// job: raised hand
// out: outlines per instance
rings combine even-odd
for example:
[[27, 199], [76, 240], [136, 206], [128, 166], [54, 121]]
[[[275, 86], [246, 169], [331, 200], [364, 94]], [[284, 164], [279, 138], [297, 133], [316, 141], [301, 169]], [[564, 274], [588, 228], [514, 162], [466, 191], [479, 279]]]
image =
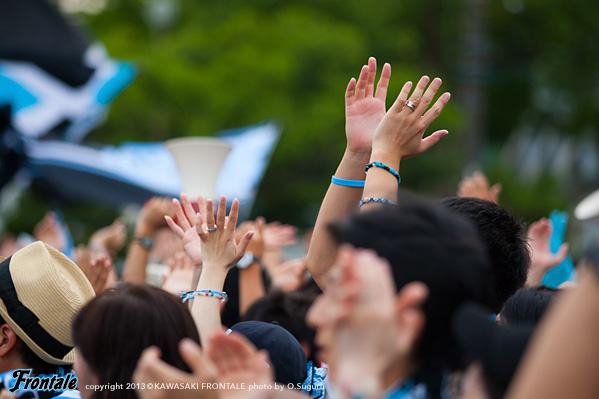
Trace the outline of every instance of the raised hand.
[[239, 201], [235, 198], [232, 203], [230, 212], [227, 221], [226, 214], [226, 197], [220, 196], [217, 214], [215, 221], [213, 210], [213, 200], [206, 200], [206, 211], [205, 215], [200, 215], [206, 222], [206, 231], [200, 224], [199, 219], [196, 224], [196, 230], [201, 240], [204, 265], [204, 271], [207, 267], [214, 268], [223, 268], [227, 270], [236, 265], [244, 254], [254, 234], [253, 230], [246, 232], [236, 244], [235, 231], [238, 219]]
[[136, 225], [136, 236], [153, 236], [157, 230], [165, 225], [165, 221], [164, 219], [165, 215], [173, 216], [173, 208], [169, 199], [161, 197], [153, 197], [144, 205], [138, 217]]
[[228, 335], [221, 333], [215, 334], [210, 338], [211, 343], [208, 351], [208, 355], [218, 371], [217, 380], [224, 388], [233, 387], [233, 389], [221, 389], [218, 396], [223, 399], [234, 399], [238, 398], [259, 399], [268, 395], [268, 389], [262, 389], [242, 390], [234, 388], [240, 386], [251, 387], [274, 387], [274, 376], [273, 369], [269, 367], [268, 353], [263, 350], [259, 352], [250, 341], [239, 333], [232, 332]]
[[373, 139], [372, 149], [373, 157], [376, 154], [393, 152], [394, 158], [403, 159], [418, 155], [426, 151], [436, 144], [440, 139], [448, 134], [448, 130], [440, 130], [423, 139], [425, 132], [432, 122], [438, 117], [450, 98], [450, 93], [443, 93], [429, 110], [429, 107], [442, 82], [436, 77], [428, 87], [429, 80], [428, 76], [423, 76], [410, 96], [412, 83], [408, 82], [404, 85], [398, 97], [376, 129]]
[[372, 137], [378, 125], [385, 115], [386, 111], [386, 104], [385, 104], [391, 71], [391, 66], [387, 63], [383, 66], [380, 78], [375, 92], [374, 85], [377, 70], [376, 59], [371, 56], [368, 61], [368, 65], [363, 66], [357, 81], [352, 77], [347, 87], [345, 98], [346, 132], [348, 150], [353, 153], [369, 155], [372, 147]]
[[168, 274], [163, 282], [162, 289], [177, 295], [182, 291], [188, 291], [193, 289], [192, 285], [194, 270], [193, 261], [182, 251], [175, 254], [176, 255], [167, 261], [170, 269]]
[[121, 218], [117, 218], [111, 225], [102, 228], [93, 233], [89, 241], [89, 245], [95, 250], [106, 251], [110, 256], [114, 258], [117, 252], [121, 250], [126, 242], [127, 234], [125, 224]]
[[477, 171], [471, 176], [466, 177], [458, 184], [458, 197], [472, 197], [490, 201], [498, 204], [498, 198], [502, 188], [501, 184], [498, 183], [492, 186], [490, 184], [486, 176], [481, 171]]
[[569, 247], [567, 243], [562, 244], [555, 255], [551, 251], [549, 242], [553, 229], [551, 221], [545, 218], [543, 218], [538, 221], [531, 224], [527, 234], [528, 241], [531, 251], [531, 261], [526, 286], [535, 286], [541, 284], [543, 278], [546, 272], [558, 265], [566, 258]]
[[[192, 371], [187, 373], [164, 362], [160, 357], [160, 350], [156, 347], [148, 347], [142, 353], [132, 376], [132, 381], [136, 384], [137, 394], [141, 399], [194, 399], [217, 398], [219, 391], [215, 389], [206, 389], [205, 385], [216, 382], [216, 369], [203, 354], [198, 344], [191, 339], [185, 338], [179, 344], [179, 351], [183, 359]], [[179, 389], [159, 388], [170, 385], [193, 387], [197, 389]]]
[[110, 282], [109, 277], [113, 269], [111, 260], [106, 254], [97, 256], [87, 247], [83, 245], [79, 245], [75, 251], [76, 263], [86, 276], [90, 282], [95, 293], [99, 294], [108, 288]]
[[169, 215], [165, 216], [166, 222], [171, 229], [181, 240], [184, 246], [185, 251], [195, 266], [200, 266], [202, 262], [201, 240], [198, 231], [198, 223], [201, 230], [205, 223], [204, 221], [206, 213], [205, 202], [202, 196], [198, 197], [198, 202], [200, 211], [197, 215], [191, 203], [185, 194], [181, 192], [181, 203], [176, 199], [172, 199], [173, 209], [177, 219], [178, 225]]
[[35, 225], [33, 232], [34, 238], [37, 240], [42, 241], [61, 251], [65, 249], [66, 242], [64, 233], [62, 227], [58, 221], [54, 212], [48, 211], [42, 220]]

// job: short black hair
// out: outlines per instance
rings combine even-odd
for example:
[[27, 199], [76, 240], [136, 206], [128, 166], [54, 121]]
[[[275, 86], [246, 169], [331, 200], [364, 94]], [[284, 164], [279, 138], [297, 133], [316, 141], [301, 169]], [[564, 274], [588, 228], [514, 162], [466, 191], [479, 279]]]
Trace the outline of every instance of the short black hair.
[[524, 325], [528, 324], [535, 325], [539, 322], [546, 311], [561, 292], [556, 289], [544, 286], [538, 286], [536, 287], [531, 287], [519, 290], [507, 300], [503, 308], [500, 313], [500, 318], [503, 324], [514, 325]]
[[417, 202], [357, 214], [343, 221], [329, 226], [330, 230], [339, 243], [349, 243], [355, 247], [372, 249], [390, 262], [394, 279], [398, 290], [410, 282], [421, 281], [429, 287], [429, 295], [423, 306], [426, 323], [415, 352], [416, 360], [420, 361], [423, 368], [457, 368], [462, 366], [460, 352], [451, 331], [451, 322], [453, 314], [463, 302], [470, 301], [486, 303], [490, 288], [489, 267], [485, 250], [473, 226], [466, 220], [449, 212], [438, 204]]
[[493, 312], [498, 313], [504, 305], [505, 301], [519, 289], [523, 287], [527, 279], [530, 262], [530, 251], [524, 233], [524, 224], [519, 222], [515, 217], [506, 210], [493, 202], [476, 198], [466, 197], [445, 198], [441, 202], [447, 209], [468, 219], [475, 225], [482, 241], [486, 247], [491, 267], [492, 279], [494, 287], [494, 296], [490, 298], [489, 306]]
[[[68, 373], [72, 370], [72, 365], [57, 365], [49, 363], [43, 360], [37, 355], [19, 338], [16, 348], [20, 356], [22, 361], [27, 367], [32, 369], [32, 375], [37, 375], [44, 374], [42, 375], [60, 374], [61, 372]], [[0, 325], [7, 324], [5, 320], [0, 316]]]
[[299, 290], [290, 292], [274, 289], [261, 298], [255, 301], [246, 311], [242, 321], [261, 321], [269, 323], [275, 322], [288, 331], [301, 343], [307, 343], [310, 348], [310, 354], [307, 360], [314, 360], [316, 352], [315, 340], [315, 331], [306, 324], [306, 315], [310, 307], [318, 295], [316, 291]]

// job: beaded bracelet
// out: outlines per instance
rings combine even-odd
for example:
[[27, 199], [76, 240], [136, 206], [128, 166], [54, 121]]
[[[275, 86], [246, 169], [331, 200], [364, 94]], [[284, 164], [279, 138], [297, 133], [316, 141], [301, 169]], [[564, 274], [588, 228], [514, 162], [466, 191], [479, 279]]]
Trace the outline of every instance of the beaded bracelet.
[[334, 184], [342, 186], [353, 187], [364, 187], [365, 183], [365, 180], [352, 180], [336, 178], [334, 175], [331, 178], [331, 182]]
[[398, 180], [398, 184], [402, 183], [401, 182], [401, 178], [399, 174], [399, 173], [389, 166], [383, 163], [379, 162], [371, 162], [366, 166], [365, 170], [366, 174], [370, 168], [375, 167], [381, 168], [389, 172]]
[[190, 291], [181, 291], [179, 295], [182, 299], [183, 304], [188, 300], [193, 299], [197, 296], [204, 296], [215, 297], [219, 299], [223, 302], [229, 297], [226, 292], [217, 291], [213, 290], [205, 289], [204, 290]]
[[359, 203], [359, 207], [361, 208], [364, 204], [372, 202], [380, 203], [389, 205], [398, 206], [398, 204], [390, 200], [384, 198], [374, 197], [364, 197]]

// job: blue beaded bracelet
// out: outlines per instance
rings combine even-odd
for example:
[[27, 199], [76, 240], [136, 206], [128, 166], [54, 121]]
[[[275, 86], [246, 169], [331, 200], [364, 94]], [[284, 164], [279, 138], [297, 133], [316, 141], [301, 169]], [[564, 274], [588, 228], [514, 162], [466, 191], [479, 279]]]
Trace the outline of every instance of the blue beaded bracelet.
[[334, 175], [331, 178], [331, 182], [334, 184], [342, 186], [353, 187], [364, 187], [365, 183], [365, 180], [352, 180], [336, 178]]
[[213, 290], [205, 289], [206, 290], [188, 291], [181, 291], [179, 295], [182, 299], [183, 304], [188, 300], [193, 299], [197, 296], [208, 296], [215, 297], [219, 299], [223, 302], [229, 297], [226, 292], [217, 291]]
[[390, 200], [384, 198], [374, 197], [364, 197], [359, 203], [359, 207], [361, 208], [364, 204], [372, 202], [380, 203], [389, 205], [398, 206], [398, 204]]
[[383, 163], [379, 162], [371, 162], [366, 166], [365, 170], [366, 174], [370, 168], [375, 167], [381, 168], [389, 172], [398, 180], [398, 184], [401, 183], [401, 178], [399, 174], [399, 173], [389, 166]]

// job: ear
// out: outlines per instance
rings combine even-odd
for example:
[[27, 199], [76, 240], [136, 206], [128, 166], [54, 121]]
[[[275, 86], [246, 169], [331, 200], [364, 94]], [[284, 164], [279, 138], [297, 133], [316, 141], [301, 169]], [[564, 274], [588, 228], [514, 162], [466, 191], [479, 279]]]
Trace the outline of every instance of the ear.
[[11, 351], [13, 347], [15, 347], [18, 341], [18, 337], [14, 331], [9, 325], [5, 323], [0, 326], [0, 357], [4, 357]]
[[395, 307], [398, 335], [397, 340], [400, 351], [404, 354], [411, 355], [423, 331], [426, 322], [426, 318], [422, 309], [423, 304], [428, 297], [428, 288], [423, 282], [411, 282], [403, 287], [396, 296], [395, 303]]

